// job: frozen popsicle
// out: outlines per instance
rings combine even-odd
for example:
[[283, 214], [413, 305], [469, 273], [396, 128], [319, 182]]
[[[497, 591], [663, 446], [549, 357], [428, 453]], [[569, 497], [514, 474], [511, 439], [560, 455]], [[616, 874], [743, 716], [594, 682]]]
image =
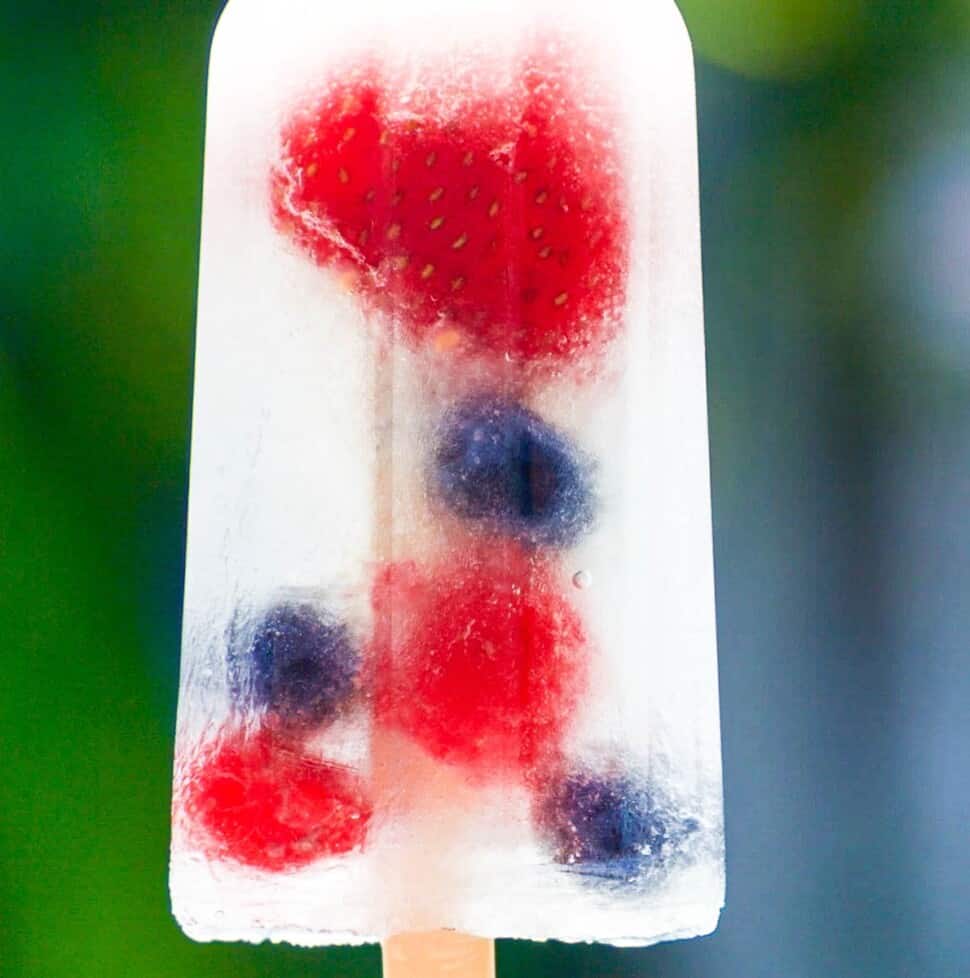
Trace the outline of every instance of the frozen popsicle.
[[[546, 0], [424, 0], [323, 6], [298, 0], [232, 0], [217, 28], [210, 68], [181, 687], [175, 764], [171, 888], [175, 916], [195, 939], [285, 940], [306, 945], [383, 941], [420, 932], [640, 944], [712, 931], [723, 900], [723, 848], [692, 63], [687, 37], [671, 0], [563, 5]], [[463, 954], [452, 943], [387, 943], [388, 975], [411, 955]]]

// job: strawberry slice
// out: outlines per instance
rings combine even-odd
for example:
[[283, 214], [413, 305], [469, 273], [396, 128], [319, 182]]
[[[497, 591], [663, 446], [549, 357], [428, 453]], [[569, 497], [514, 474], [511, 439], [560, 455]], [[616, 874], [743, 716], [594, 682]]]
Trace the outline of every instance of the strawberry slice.
[[616, 331], [624, 297], [628, 233], [623, 211], [624, 189], [611, 127], [576, 98], [576, 82], [561, 68], [531, 60], [524, 64], [513, 83], [476, 90], [446, 78], [425, 80], [405, 97], [373, 68], [340, 75], [316, 101], [299, 109], [283, 128], [280, 157], [272, 178], [272, 205], [275, 223], [320, 264], [352, 271], [357, 290], [369, 303], [387, 313], [414, 346], [432, 339], [439, 350], [461, 346], [519, 361], [556, 363], [599, 351]]

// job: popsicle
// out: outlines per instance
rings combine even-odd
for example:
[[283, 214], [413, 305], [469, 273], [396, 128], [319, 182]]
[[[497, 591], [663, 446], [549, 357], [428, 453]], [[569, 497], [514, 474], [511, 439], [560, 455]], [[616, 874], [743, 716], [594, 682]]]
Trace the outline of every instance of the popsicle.
[[232, 0], [217, 26], [210, 64], [182, 660], [174, 787], [170, 894], [182, 928], [197, 940], [282, 940], [307, 945], [384, 941], [386, 974], [416, 974], [443, 955], [486, 963], [488, 952], [456, 935], [641, 944], [711, 932], [723, 901], [723, 844], [693, 81], [689, 42], [672, 0], [564, 5], [547, 0], [422, 0], [325, 6], [298, 0]]

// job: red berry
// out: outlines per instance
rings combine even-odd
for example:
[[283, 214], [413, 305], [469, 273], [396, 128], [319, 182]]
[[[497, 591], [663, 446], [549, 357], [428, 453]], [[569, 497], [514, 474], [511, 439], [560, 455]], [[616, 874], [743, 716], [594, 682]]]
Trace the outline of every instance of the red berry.
[[626, 276], [628, 231], [623, 215], [623, 189], [612, 124], [586, 107], [593, 99], [576, 78], [579, 69], [528, 60], [512, 84], [472, 90], [443, 75], [429, 78], [404, 106], [375, 70], [342, 73], [316, 102], [299, 110], [284, 127], [279, 164], [273, 174], [272, 195], [275, 221], [321, 264], [355, 269], [361, 294], [399, 320], [407, 338], [416, 345], [443, 327], [442, 345], [451, 348], [456, 329], [472, 348], [522, 361], [572, 360], [602, 347], [616, 329]]
[[528, 773], [557, 754], [586, 681], [585, 640], [579, 618], [557, 591], [550, 573], [541, 561], [503, 549], [492, 558], [460, 558], [423, 574], [410, 564], [386, 567], [375, 587], [376, 635], [373, 662], [376, 722], [402, 730], [438, 759], [471, 767], [482, 778]]
[[344, 768], [306, 755], [295, 745], [285, 742], [266, 730], [250, 733], [236, 729], [225, 731], [217, 741], [204, 749], [186, 778], [184, 802], [187, 812], [207, 836], [211, 855], [271, 871], [294, 869], [323, 857], [348, 852], [363, 843], [372, 808], [357, 778]]

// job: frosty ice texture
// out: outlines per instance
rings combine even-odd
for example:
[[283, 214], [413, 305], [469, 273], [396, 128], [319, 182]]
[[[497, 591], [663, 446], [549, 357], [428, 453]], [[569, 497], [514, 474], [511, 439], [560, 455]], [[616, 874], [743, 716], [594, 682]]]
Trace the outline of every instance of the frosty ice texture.
[[[250, 1], [236, 0], [214, 54], [207, 164], [183, 675], [176, 771], [172, 887], [177, 916], [198, 937], [280, 938], [308, 944], [377, 939], [400, 930], [448, 927], [488, 935], [643, 943], [710, 930], [722, 900], [719, 780], [696, 243], [696, 199], [682, 114], [692, 95], [682, 51], [642, 89], [631, 48], [611, 75], [603, 41], [617, 42], [618, 19], [548, 27], [540, 0], [497, 19], [491, 50], [477, 42], [476, 13], [453, 25], [453, 46], [415, 41], [404, 55], [366, 40], [388, 30], [350, 12], [344, 30], [289, 0], [283, 6], [307, 28], [302, 44]], [[659, 77], [677, 79], [670, 115], [654, 101]], [[650, 5], [650, 25], [679, 39], [666, 8]], [[630, 123], [649, 106], [652, 130]]]

